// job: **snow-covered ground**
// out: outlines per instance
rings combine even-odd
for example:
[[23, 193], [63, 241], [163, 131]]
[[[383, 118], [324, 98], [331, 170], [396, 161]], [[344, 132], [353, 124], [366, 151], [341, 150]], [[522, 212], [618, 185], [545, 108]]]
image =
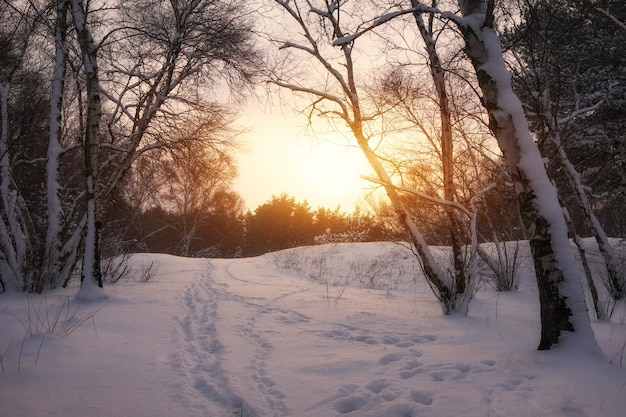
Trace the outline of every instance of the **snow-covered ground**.
[[414, 280], [418, 265], [407, 250], [391, 243], [377, 244], [336, 244], [290, 250], [255, 258], [228, 260], [186, 259], [163, 255], [134, 255], [130, 262], [139, 270], [154, 261], [158, 268], [146, 284], [127, 279], [106, 287], [111, 300], [81, 304], [72, 298], [75, 289], [51, 292], [45, 295], [0, 294], [0, 416], [205, 417], [320, 416], [443, 417], [626, 416], [626, 312], [621, 304], [610, 322], [594, 323], [594, 330], [607, 358], [588, 357], [574, 347], [537, 352], [539, 329], [537, 293], [528, 268], [518, 291], [503, 294], [484, 287], [471, 303], [469, 316], [443, 316], [428, 287]]

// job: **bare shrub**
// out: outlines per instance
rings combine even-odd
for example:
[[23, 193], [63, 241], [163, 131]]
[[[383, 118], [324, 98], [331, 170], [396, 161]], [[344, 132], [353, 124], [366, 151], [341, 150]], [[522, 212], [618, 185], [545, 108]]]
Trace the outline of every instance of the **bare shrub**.
[[621, 348], [611, 357], [610, 362], [611, 364], [615, 364], [620, 366], [618, 367], [623, 367], [624, 355], [626, 351], [626, 339], [622, 344]]
[[291, 249], [274, 252], [270, 254], [274, 262], [275, 266], [279, 269], [287, 270], [291, 270], [295, 272], [299, 275], [303, 269], [305, 262], [303, 252], [297, 248], [295, 249]]
[[[615, 257], [617, 269], [613, 277], [610, 277], [605, 267], [604, 269], [598, 274], [602, 283], [611, 295], [614, 301], [618, 301], [624, 298], [626, 294], [624, 290], [626, 287], [626, 253], [622, 250], [616, 250]], [[623, 244], [623, 240], [619, 243]]]
[[139, 282], [144, 283], [149, 282], [155, 275], [158, 270], [159, 266], [159, 264], [153, 260], [148, 265], [144, 265], [142, 269], [140, 270], [139, 274], [137, 274]]
[[45, 294], [36, 302], [33, 295], [27, 295], [27, 306], [26, 311], [23, 316], [1, 309], [0, 311], [17, 319], [24, 328], [29, 337], [33, 337], [47, 333], [54, 333], [66, 336], [73, 332], [88, 320], [92, 320], [97, 312], [103, 307], [101, 306], [95, 309], [89, 309], [90, 303], [79, 301], [72, 301], [70, 296], [61, 297], [56, 301], [49, 303], [48, 298]]
[[409, 273], [407, 264], [399, 261], [393, 253], [392, 255], [382, 258], [375, 258], [363, 256], [359, 257], [349, 262], [349, 275], [353, 276], [364, 288], [396, 288], [403, 277]]
[[336, 244], [329, 244], [323, 246], [295, 248], [272, 253], [271, 258], [278, 269], [289, 270], [301, 277], [313, 280], [329, 287], [344, 287], [354, 284], [362, 287], [376, 289], [390, 289], [397, 288], [400, 283], [413, 278], [417, 260], [402, 250], [385, 251], [379, 255], [361, 255], [346, 258]]
[[491, 244], [483, 245], [479, 248], [478, 253], [484, 267], [486, 282], [490, 285], [497, 291], [511, 291], [518, 288], [521, 275], [520, 270], [521, 265], [520, 252], [520, 245], [519, 241], [507, 242], [502, 242], [496, 241]]
[[103, 273], [103, 281], [112, 283], [116, 283], [122, 280], [127, 281], [134, 281], [143, 283], [148, 282], [154, 277], [159, 266], [158, 262], [154, 260], [140, 265], [137, 263], [130, 264], [131, 254], [125, 254], [105, 260], [102, 267]]
[[102, 262], [102, 273], [103, 281], [112, 283], [116, 283], [123, 279], [127, 279], [130, 273], [128, 262], [130, 255], [124, 254], [119, 256], [107, 259]]

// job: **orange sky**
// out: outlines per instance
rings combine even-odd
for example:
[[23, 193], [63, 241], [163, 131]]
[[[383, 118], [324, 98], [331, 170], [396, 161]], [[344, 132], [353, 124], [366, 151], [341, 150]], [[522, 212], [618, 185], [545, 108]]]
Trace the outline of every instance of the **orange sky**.
[[314, 137], [307, 133], [304, 116], [290, 115], [265, 109], [254, 109], [254, 105], [249, 105], [245, 116], [240, 118], [240, 124], [249, 131], [243, 135], [242, 140], [247, 151], [238, 155], [239, 177], [234, 187], [245, 200], [249, 209], [253, 210], [261, 204], [282, 193], [295, 197], [297, 201], [307, 200], [313, 209], [322, 206], [334, 210], [339, 204], [343, 212], [353, 212], [357, 204], [365, 208], [363, 197], [370, 185], [359, 176], [370, 172], [367, 162], [359, 149], [349, 146], [348, 139], [337, 134], [318, 135]]

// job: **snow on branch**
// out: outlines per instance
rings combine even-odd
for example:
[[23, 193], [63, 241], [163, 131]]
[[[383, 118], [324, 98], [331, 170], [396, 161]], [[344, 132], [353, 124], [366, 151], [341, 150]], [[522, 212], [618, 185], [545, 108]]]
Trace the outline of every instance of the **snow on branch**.
[[597, 110], [603, 103], [603, 100], [600, 100], [600, 101], [592, 105], [585, 108], [579, 109], [576, 110], [569, 115], [565, 117], [558, 120], [558, 124], [561, 125], [566, 124], [573, 120], [582, 114], [593, 111]]
[[[366, 32], [364, 31], [355, 34], [351, 34], [349, 35], [343, 36], [335, 40], [332, 45], [335, 46], [343, 46], [351, 43], [356, 39]], [[369, 28], [365, 30], [370, 30], [374, 28]]]
[[472, 196], [471, 196], [469, 200], [469, 204], [472, 209], [473, 212], [476, 212], [475, 208], [475, 204], [476, 200], [484, 194], [496, 187], [496, 183], [490, 183], [482, 189], [477, 192]]
[[430, 7], [420, 4], [418, 6], [406, 9], [399, 10], [387, 13], [374, 20], [372, 24], [364, 29], [354, 34], [344, 36], [337, 39], [333, 42], [333, 46], [342, 46], [350, 43], [359, 37], [372, 30], [396, 18], [407, 14], [420, 13], [426, 13], [439, 15], [442, 18], [456, 22], [460, 22], [459, 18], [453, 13], [440, 11], [436, 8]]
[[316, 7], [311, 7], [310, 11], [320, 16], [327, 18], [328, 18], [332, 15], [327, 11], [324, 11], [320, 9], [314, 8]]

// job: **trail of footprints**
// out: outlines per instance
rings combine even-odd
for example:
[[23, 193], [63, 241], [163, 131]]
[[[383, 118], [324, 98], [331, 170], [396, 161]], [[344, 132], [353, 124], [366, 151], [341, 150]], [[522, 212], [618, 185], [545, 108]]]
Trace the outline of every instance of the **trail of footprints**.
[[504, 375], [495, 368], [496, 360], [486, 360], [473, 364], [453, 362], [444, 362], [427, 364], [422, 360], [423, 352], [417, 347], [435, 342], [438, 338], [434, 335], [409, 336], [376, 335], [362, 330], [336, 329], [331, 331], [318, 332], [320, 336], [340, 340], [352, 341], [372, 345], [383, 345], [400, 348], [396, 351], [380, 357], [378, 363], [382, 369], [377, 378], [362, 386], [344, 385], [337, 394], [326, 401], [321, 401], [317, 405], [330, 404], [335, 411], [341, 415], [357, 412], [353, 415], [364, 415], [368, 412], [374, 412], [392, 401], [390, 417], [411, 417], [419, 415], [425, 407], [436, 406], [439, 394], [447, 381], [462, 381], [467, 384], [472, 384], [472, 376], [481, 373], [489, 372], [493, 373], [494, 386], [484, 388], [487, 398], [493, 390], [514, 391], [518, 389], [526, 382], [534, 378], [530, 376], [520, 376]]
[[[290, 415], [284, 401], [284, 394], [276, 386], [274, 382], [269, 376], [266, 367], [267, 360], [273, 355], [275, 347], [256, 329], [258, 320], [267, 314], [277, 315], [277, 319], [287, 324], [296, 324], [310, 320], [305, 316], [293, 311], [273, 306], [276, 301], [288, 296], [292, 293], [285, 293], [270, 299], [245, 297], [228, 291], [222, 288], [214, 288], [220, 299], [224, 301], [234, 302], [251, 311], [245, 322], [238, 327], [239, 333], [250, 343], [255, 346], [254, 354], [250, 361], [248, 368], [251, 377], [266, 406], [267, 412], [274, 416], [283, 416]], [[223, 271], [231, 279], [237, 279], [227, 268]], [[248, 410], [245, 417], [252, 413]]]
[[[379, 364], [389, 369], [384, 371], [383, 375], [390, 373], [397, 374], [387, 378], [383, 377], [375, 379], [362, 387], [347, 389], [345, 387], [341, 390], [347, 394], [333, 402], [333, 409], [340, 414], [347, 414], [361, 410], [365, 412], [369, 408], [374, 410], [382, 404], [394, 401], [393, 408], [393, 415], [400, 417], [410, 417], [417, 416], [422, 408], [436, 405], [438, 391], [436, 384], [451, 380], [463, 380], [475, 372], [489, 372], [495, 361], [485, 361], [481, 363], [472, 365], [453, 363], [438, 363], [426, 365], [421, 362], [422, 352], [415, 349], [410, 349], [406, 352], [400, 352], [387, 354], [379, 359]], [[520, 377], [515, 377], [502, 385], [508, 390], [513, 390], [525, 380]], [[407, 384], [398, 384], [398, 376]], [[427, 389], [418, 389], [425, 386]]]
[[[221, 365], [223, 350], [219, 332], [216, 326], [219, 319], [219, 303], [226, 301], [238, 303], [245, 309], [249, 309], [251, 313], [239, 328], [240, 334], [256, 347], [254, 355], [250, 360], [251, 377], [272, 415], [279, 416], [287, 415], [287, 410], [282, 400], [284, 395], [276, 389], [272, 380], [267, 376], [266, 361], [272, 354], [274, 347], [255, 330], [256, 321], [261, 313], [273, 312], [273, 308], [259, 303], [264, 299], [255, 300], [230, 293], [225, 286], [214, 281], [210, 273], [204, 272], [186, 290], [183, 297], [183, 314], [178, 319], [183, 340], [181, 353], [171, 359], [172, 366], [184, 369], [189, 378], [192, 389], [190, 406], [196, 410], [205, 410], [207, 402], [216, 403], [232, 411], [234, 415], [243, 414], [247, 417], [256, 417], [260, 413], [240, 397], [229, 383], [228, 376]], [[294, 320], [304, 319], [293, 313]]]
[[200, 413], [207, 408], [207, 401], [219, 404], [225, 408], [233, 408], [242, 403], [241, 399], [237, 397], [229, 386], [227, 377], [221, 367], [220, 358], [223, 349], [215, 323], [217, 316], [217, 298], [208, 281], [201, 275], [194, 283], [187, 288], [183, 296], [183, 313], [178, 318], [182, 339], [182, 350], [171, 357], [171, 366], [186, 371], [192, 390], [183, 390], [180, 394], [181, 398], [187, 397], [186, 404]]
[[[462, 381], [471, 385], [472, 375], [492, 371], [495, 389], [515, 391], [533, 377], [502, 375], [494, 366], [496, 362], [492, 360], [469, 364], [455, 362], [425, 363], [421, 348], [437, 341], [437, 335], [417, 335], [373, 332], [337, 323], [328, 323], [335, 328], [329, 330], [311, 330], [317, 336], [343, 342], [385, 347], [392, 352], [377, 358], [380, 371], [371, 381], [362, 386], [347, 384], [341, 387], [335, 395], [319, 402], [305, 411], [310, 411], [322, 406], [330, 406], [337, 414], [374, 415], [387, 404], [392, 411], [387, 417], [413, 417], [421, 413], [425, 408], [436, 407], [438, 401], [443, 401], [440, 388], [445, 386], [446, 381]], [[257, 320], [269, 313], [273, 319], [286, 325], [299, 325], [313, 320], [295, 311], [271, 305], [277, 299], [255, 300], [231, 293], [205, 277], [188, 288], [184, 296], [185, 315], [179, 319], [185, 353], [174, 361], [175, 366], [185, 368], [197, 393], [232, 410], [243, 407], [243, 402], [228, 385], [228, 379], [220, 365], [221, 346], [216, 326], [218, 300], [228, 300], [239, 303], [251, 313], [239, 329], [240, 333], [256, 347], [249, 369], [257, 389], [267, 403], [267, 408], [276, 416], [289, 415], [283, 395], [267, 374], [266, 363], [273, 353], [274, 347], [256, 328]], [[247, 408], [246, 416], [258, 416], [257, 410]], [[197, 397], [194, 408], [200, 409], [202, 401]]]
[[255, 330], [256, 322], [259, 315], [272, 311], [272, 309], [265, 307], [261, 307], [248, 317], [246, 324], [239, 328], [240, 333], [248, 340], [256, 346], [254, 357], [251, 361], [249, 368], [251, 372], [251, 377], [256, 385], [257, 390], [259, 391], [267, 404], [269, 410], [276, 416], [281, 416], [288, 415], [288, 410], [283, 402], [284, 394], [274, 386], [276, 385], [267, 374], [266, 365], [267, 360], [272, 356], [275, 347]]

